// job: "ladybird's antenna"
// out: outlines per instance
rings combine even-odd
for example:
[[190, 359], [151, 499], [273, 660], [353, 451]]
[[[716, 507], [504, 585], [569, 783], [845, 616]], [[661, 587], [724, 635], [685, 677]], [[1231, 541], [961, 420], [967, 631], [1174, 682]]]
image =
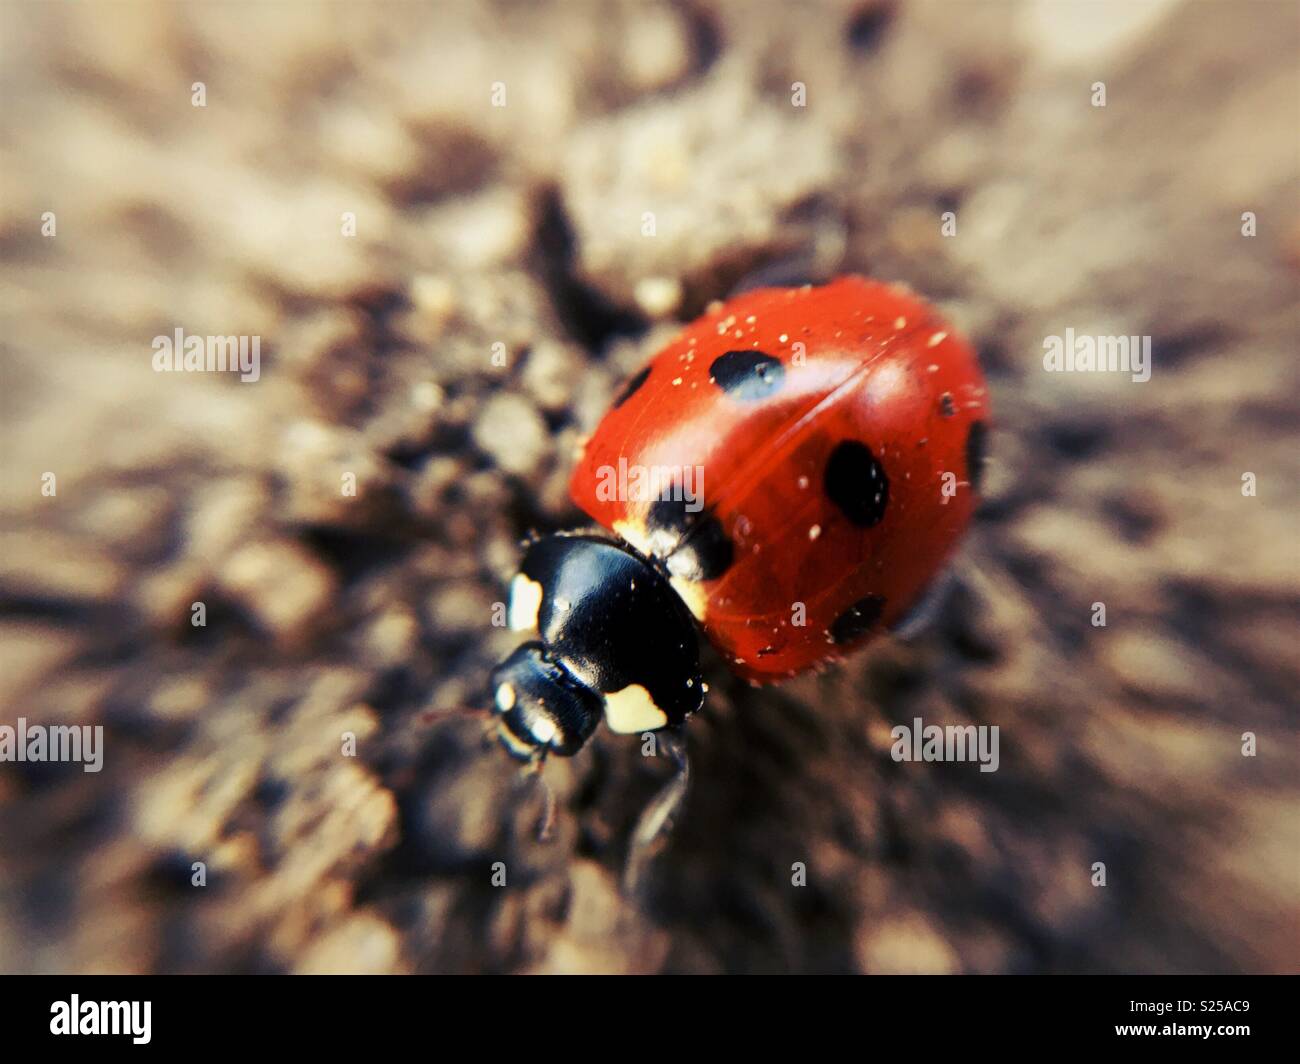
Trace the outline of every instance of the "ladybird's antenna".
[[655, 735], [659, 746], [673, 763], [675, 768], [674, 775], [661, 789], [645, 808], [639, 818], [631, 839], [623, 880], [623, 892], [630, 896], [637, 894], [655, 845], [666, 837], [672, 823], [672, 819], [682, 803], [689, 786], [690, 766], [684, 736], [678, 732], [662, 731]]
[[494, 744], [497, 731], [497, 723], [491, 710], [483, 707], [463, 707], [441, 708], [434, 707], [423, 710], [414, 717], [413, 726], [418, 729], [437, 729], [451, 722], [466, 719], [477, 719], [486, 723], [481, 736], [481, 744], [485, 750]]

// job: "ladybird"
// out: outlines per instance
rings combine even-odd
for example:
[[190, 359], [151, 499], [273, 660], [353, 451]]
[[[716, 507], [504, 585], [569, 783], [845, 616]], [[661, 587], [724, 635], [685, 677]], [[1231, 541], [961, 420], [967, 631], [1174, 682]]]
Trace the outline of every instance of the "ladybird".
[[[755, 290], [709, 308], [628, 381], [581, 452], [569, 486], [572, 500], [606, 531], [543, 536], [528, 545], [510, 590], [507, 619], [514, 630], [533, 634], [491, 676], [497, 736], [510, 754], [525, 762], [577, 753], [602, 720], [614, 733], [660, 732], [685, 773], [680, 730], [705, 701], [697, 632], [702, 632], [739, 675], [756, 684], [775, 682], [836, 661], [880, 635], [908, 623], [971, 520], [979, 491], [989, 412], [986, 385], [973, 349], [927, 304], [904, 288], [849, 275], [822, 286]], [[666, 820], [664, 802], [646, 816]]]

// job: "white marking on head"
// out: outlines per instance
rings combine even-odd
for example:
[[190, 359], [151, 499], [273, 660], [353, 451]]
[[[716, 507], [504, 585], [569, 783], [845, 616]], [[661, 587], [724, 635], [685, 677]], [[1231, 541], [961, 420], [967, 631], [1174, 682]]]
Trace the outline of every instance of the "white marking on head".
[[530, 731], [539, 744], [547, 746], [557, 733], [557, 728], [553, 721], [547, 718], [539, 718], [532, 723]]
[[611, 731], [621, 734], [632, 734], [664, 727], [668, 722], [668, 717], [656, 704], [646, 688], [638, 684], [633, 684], [618, 691], [605, 695], [605, 720]]
[[497, 706], [502, 713], [507, 712], [515, 705], [516, 699], [516, 693], [512, 685], [508, 683], [503, 683], [497, 687], [495, 695], [495, 701]]
[[509, 627], [515, 631], [526, 631], [536, 629], [538, 625], [538, 616], [543, 596], [542, 584], [532, 580], [523, 573], [518, 573], [512, 580], [508, 613]]

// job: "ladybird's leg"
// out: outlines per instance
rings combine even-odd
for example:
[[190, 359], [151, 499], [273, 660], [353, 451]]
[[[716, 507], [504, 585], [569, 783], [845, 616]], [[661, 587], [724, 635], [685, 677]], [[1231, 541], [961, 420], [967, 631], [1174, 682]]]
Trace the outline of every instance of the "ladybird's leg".
[[537, 842], [545, 843], [551, 840], [558, 813], [558, 806], [555, 793], [543, 773], [545, 759], [543, 754], [525, 765], [522, 770], [523, 778], [532, 780], [541, 791], [543, 796], [543, 809], [537, 825]]
[[942, 614], [957, 581], [952, 571], [949, 567], [942, 571], [921, 594], [901, 618], [892, 625], [890, 632], [893, 637], [905, 642], [916, 638], [932, 628]]
[[665, 730], [656, 733], [658, 748], [668, 755], [674, 766], [674, 774], [643, 810], [631, 838], [623, 880], [624, 893], [631, 896], [637, 892], [655, 844], [666, 837], [674, 816], [686, 795], [689, 782], [689, 761], [684, 734], [679, 730]]

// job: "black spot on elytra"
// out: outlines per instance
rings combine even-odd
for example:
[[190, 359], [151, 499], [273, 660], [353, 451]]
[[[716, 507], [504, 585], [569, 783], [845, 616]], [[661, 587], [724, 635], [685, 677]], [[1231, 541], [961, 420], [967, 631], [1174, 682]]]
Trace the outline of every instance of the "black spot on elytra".
[[971, 424], [968, 431], [965, 450], [968, 479], [973, 490], [980, 491], [986, 457], [987, 439], [987, 429], [984, 422], [976, 421]]
[[616, 409], [621, 406], [638, 391], [650, 375], [651, 367], [647, 366], [630, 379], [614, 402], [612, 407]]
[[885, 599], [877, 595], [868, 595], [855, 603], [837, 617], [830, 627], [829, 631], [833, 641], [838, 645], [851, 642], [870, 631], [879, 621], [885, 605]]
[[667, 532], [678, 544], [666, 557], [665, 563], [670, 573], [688, 580], [699, 581], [717, 579], [730, 567], [734, 559], [734, 545], [715, 516], [706, 510], [692, 513], [686, 509], [687, 500], [667, 498], [656, 501], [651, 507], [648, 516], [648, 527], [652, 537]]
[[710, 378], [731, 397], [744, 401], [757, 401], [775, 394], [784, 383], [785, 369], [781, 362], [773, 356], [757, 350], [733, 350], [725, 353], [714, 360], [710, 366]]
[[951, 392], [944, 392], [940, 398], [940, 406], [941, 414], [945, 417], [951, 417], [955, 415], [956, 408], [954, 399]]
[[830, 499], [852, 523], [860, 527], [873, 527], [883, 518], [888, 504], [889, 484], [883, 467], [866, 445], [854, 440], [839, 443], [832, 452], [826, 466], [824, 476], [824, 488]]

